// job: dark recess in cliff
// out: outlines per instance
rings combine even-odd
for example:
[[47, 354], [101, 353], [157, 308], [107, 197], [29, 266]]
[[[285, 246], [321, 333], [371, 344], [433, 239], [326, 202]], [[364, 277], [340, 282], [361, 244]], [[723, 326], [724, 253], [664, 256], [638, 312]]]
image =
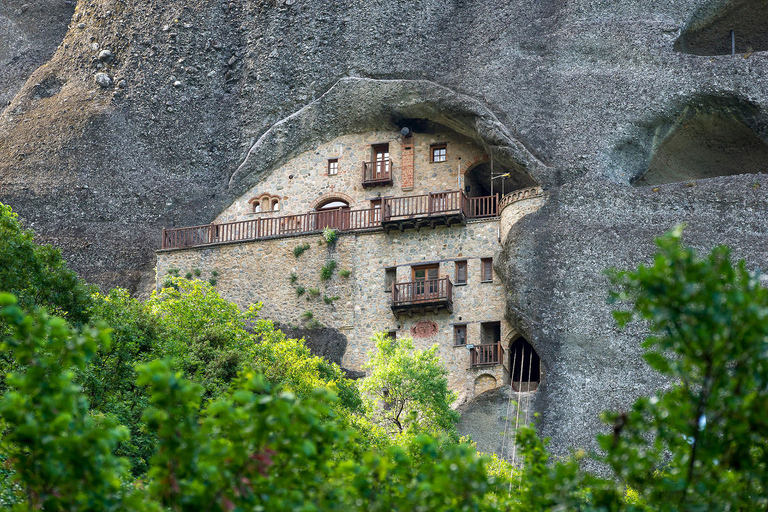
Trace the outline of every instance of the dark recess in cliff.
[[735, 53], [739, 54], [768, 50], [768, 0], [735, 0], [728, 3], [713, 12], [711, 7], [707, 10], [707, 14], [694, 16], [693, 21], [683, 32], [674, 45], [674, 49], [680, 52], [703, 56], [728, 55], [732, 53], [735, 41]]

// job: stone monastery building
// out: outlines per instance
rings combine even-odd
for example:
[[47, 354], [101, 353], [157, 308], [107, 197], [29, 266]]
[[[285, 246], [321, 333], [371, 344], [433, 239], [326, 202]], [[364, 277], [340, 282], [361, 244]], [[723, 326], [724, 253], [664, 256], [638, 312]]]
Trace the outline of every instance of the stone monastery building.
[[[529, 177], [517, 175], [512, 169], [496, 168], [484, 149], [463, 136], [432, 122], [413, 122], [414, 128], [343, 135], [292, 159], [270, 173], [227, 208], [209, 225], [165, 230], [157, 265], [158, 287], [168, 275], [194, 273], [205, 277], [214, 276], [221, 295], [243, 307], [263, 301], [261, 316], [292, 326], [310, 329], [321, 324], [339, 330], [348, 340], [341, 366], [360, 371], [373, 347], [370, 337], [382, 330], [393, 336], [412, 336], [418, 349], [438, 343], [440, 356], [449, 370], [449, 384], [462, 403], [487, 390], [510, 384], [518, 391], [534, 391], [545, 372], [533, 347], [504, 320], [505, 290], [494, 270], [494, 258], [512, 224], [542, 206], [547, 196]], [[322, 232], [328, 227], [339, 233], [335, 242], [327, 243]]]

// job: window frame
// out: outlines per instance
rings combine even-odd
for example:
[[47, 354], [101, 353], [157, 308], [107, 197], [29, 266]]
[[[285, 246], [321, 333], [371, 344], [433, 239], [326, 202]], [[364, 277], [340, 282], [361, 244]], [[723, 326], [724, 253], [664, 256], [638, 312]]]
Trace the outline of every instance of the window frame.
[[[447, 143], [436, 143], [430, 145], [430, 163], [442, 163], [447, 162]], [[442, 159], [435, 159], [436, 151], [439, 151], [442, 150]]]
[[334, 176], [338, 175], [339, 167], [339, 158], [338, 157], [334, 158], [329, 158], [327, 161], [327, 165], [326, 174], [329, 176]]
[[397, 267], [385, 267], [385, 292], [391, 292], [392, 290], [393, 284], [397, 282]]
[[[457, 286], [462, 286], [467, 284], [468, 278], [468, 269], [467, 260], [456, 260], [455, 263], [455, 281], [453, 284]], [[463, 265], [463, 280], [460, 280], [460, 269]]]
[[[454, 324], [454, 346], [459, 347], [466, 346], [467, 342], [467, 324]], [[459, 343], [459, 339], [461, 339], [459, 335], [461, 332], [463, 335], [463, 343]]]
[[[480, 283], [493, 283], [493, 273], [492, 258], [481, 258], [481, 278]], [[486, 280], [486, 265], [490, 271], [490, 278]]]

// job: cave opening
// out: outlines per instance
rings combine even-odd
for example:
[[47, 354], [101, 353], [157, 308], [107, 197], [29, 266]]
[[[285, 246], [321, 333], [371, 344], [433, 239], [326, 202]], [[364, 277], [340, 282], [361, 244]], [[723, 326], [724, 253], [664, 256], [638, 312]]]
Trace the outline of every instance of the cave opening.
[[632, 184], [636, 186], [649, 186], [740, 174], [755, 174], [761, 172], [768, 172], [768, 144], [743, 122], [736, 114], [729, 112], [702, 112], [679, 124], [672, 133], [652, 154], [647, 171]]
[[521, 173], [517, 173], [511, 168], [498, 165], [493, 167], [490, 162], [483, 162], [469, 169], [464, 176], [464, 191], [468, 197], [483, 197], [493, 195], [498, 195], [502, 197], [507, 194], [516, 190], [537, 186], [537, 183], [525, 174]]
[[539, 356], [531, 344], [524, 337], [519, 337], [510, 345], [509, 352], [510, 383], [514, 391], [533, 391], [537, 389], [541, 380], [541, 364]]
[[697, 13], [674, 44], [674, 51], [703, 56], [742, 54], [768, 50], [768, 0], [732, 0], [716, 11], [706, 10]]

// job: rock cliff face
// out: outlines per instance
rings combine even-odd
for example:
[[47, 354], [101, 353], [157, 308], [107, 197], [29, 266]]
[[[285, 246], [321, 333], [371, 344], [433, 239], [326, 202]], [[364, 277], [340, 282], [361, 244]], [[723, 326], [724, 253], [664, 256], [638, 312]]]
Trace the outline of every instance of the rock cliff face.
[[[541, 416], [541, 430], [560, 454], [570, 446], [587, 446], [598, 425], [597, 412], [606, 407], [621, 407], [662, 384], [640, 361], [639, 330], [615, 331], [606, 302], [604, 267], [629, 267], [650, 258], [653, 238], [680, 221], [688, 222], [687, 240], [702, 250], [726, 242], [754, 268], [766, 267], [766, 200], [765, 159], [768, 54], [759, 51], [766, 29], [744, 14], [765, 8], [761, 0], [731, 2], [700, 0], [618, 2], [614, 0], [354, 1], [167, 1], [80, 0], [74, 9], [64, 1], [24, 2], [11, 0], [0, 7], [0, 99], [11, 100], [0, 116], [0, 200], [13, 206], [45, 242], [57, 244], [80, 275], [105, 287], [121, 285], [143, 294], [153, 285], [154, 253], [163, 227], [208, 223], [235, 198], [278, 163], [341, 134], [396, 125], [404, 119], [427, 119], [450, 127], [484, 145], [492, 155], [550, 191], [548, 204], [516, 224], [496, 265], [510, 292], [506, 314], [541, 354], [545, 378], [531, 405]], [[735, 56], [722, 54], [723, 31], [747, 34], [750, 47]]]

